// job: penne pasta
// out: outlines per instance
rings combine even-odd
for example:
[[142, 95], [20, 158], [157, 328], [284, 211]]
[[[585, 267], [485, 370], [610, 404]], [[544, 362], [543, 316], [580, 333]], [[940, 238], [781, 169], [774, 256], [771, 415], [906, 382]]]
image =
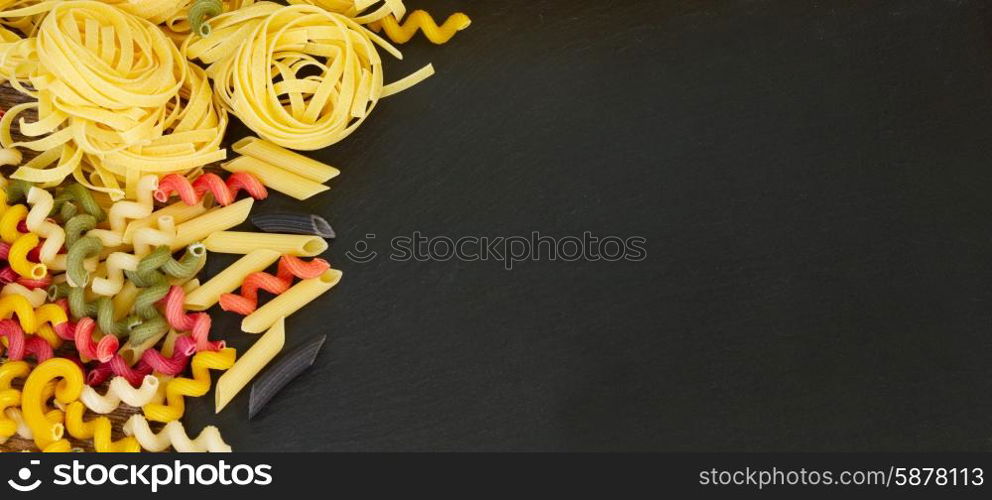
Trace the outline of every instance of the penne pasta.
[[214, 209], [178, 225], [176, 229], [176, 237], [172, 244], [173, 251], [185, 247], [195, 242], [199, 241], [216, 232], [223, 231], [229, 229], [242, 223], [246, 220], [254, 202], [253, 198], [245, 198], [230, 205]]
[[132, 243], [135, 231], [142, 228], [155, 226], [159, 223], [159, 219], [166, 216], [171, 217], [175, 224], [180, 224], [203, 214], [208, 210], [204, 203], [204, 200], [200, 200], [197, 204], [189, 205], [182, 202], [177, 202], [151, 213], [149, 216], [131, 221], [127, 226], [122, 237], [123, 243], [128, 244]]
[[277, 296], [244, 318], [241, 326], [242, 330], [248, 333], [261, 333], [270, 327], [281, 318], [289, 316], [337, 284], [341, 280], [342, 272], [334, 269], [329, 269], [319, 277], [303, 280], [292, 286], [284, 293]]
[[208, 251], [223, 253], [244, 254], [257, 249], [267, 249], [275, 251], [281, 254], [288, 254], [296, 256], [309, 257], [317, 255], [325, 251], [328, 247], [328, 243], [322, 238], [315, 236], [268, 233], [239, 232], [234, 231], [219, 231], [211, 234], [203, 241]]
[[268, 249], [256, 249], [245, 255], [199, 287], [191, 291], [186, 297], [185, 304], [190, 309], [200, 311], [205, 310], [216, 304], [222, 294], [231, 292], [239, 287], [246, 277], [250, 274], [264, 270], [279, 259], [281, 253]]
[[219, 377], [215, 387], [215, 413], [219, 413], [282, 349], [285, 343], [285, 317], [280, 317], [233, 365]]
[[255, 176], [267, 187], [283, 193], [299, 200], [305, 200], [321, 192], [329, 190], [328, 186], [284, 170], [276, 166], [253, 157], [247, 156], [242, 156], [221, 165], [225, 170], [233, 173], [238, 172], [246, 172]]
[[270, 142], [250, 135], [234, 143], [231, 148], [235, 152], [245, 156], [252, 157], [276, 167], [284, 171], [318, 183], [324, 183], [338, 175], [340, 171], [333, 167], [305, 156], [286, 149]]

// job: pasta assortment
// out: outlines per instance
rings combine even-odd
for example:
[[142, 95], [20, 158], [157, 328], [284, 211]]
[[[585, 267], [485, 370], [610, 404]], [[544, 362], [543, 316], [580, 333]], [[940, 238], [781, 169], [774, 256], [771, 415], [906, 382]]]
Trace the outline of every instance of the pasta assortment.
[[[174, 451], [187, 452], [231, 452], [216, 426], [207, 426], [194, 439], [181, 422], [189, 398], [203, 397], [214, 386], [214, 411], [221, 412], [250, 384], [249, 419], [312, 361], [327, 337], [322, 335], [283, 355], [288, 317], [339, 283], [342, 273], [320, 257], [336, 234], [324, 217], [306, 212], [251, 213], [274, 192], [302, 201], [325, 193], [340, 170], [294, 151], [320, 149], [346, 138], [369, 117], [379, 100], [407, 89], [434, 74], [431, 64], [386, 85], [381, 51], [400, 59], [402, 54], [385, 39], [405, 44], [418, 30], [434, 43], [443, 43], [471, 23], [465, 14], [455, 13], [439, 26], [424, 11], [407, 12], [403, 0], [290, 0], [290, 5], [250, 0], [29, 0], [0, 5], [0, 78], [31, 99], [0, 113], [0, 204], [0, 356], [0, 444], [16, 437], [47, 453], [72, 451], [71, 437], [99, 452]], [[212, 327], [211, 307], [242, 315], [241, 332], [263, 335], [240, 357]], [[256, 134], [232, 142], [233, 159], [222, 145], [231, 113]], [[210, 253], [240, 254], [234, 263], [208, 277], [200, 277]], [[135, 411], [119, 430], [108, 415]], [[241, 230], [248, 218], [261, 233]], [[211, 371], [223, 371], [213, 385]]]

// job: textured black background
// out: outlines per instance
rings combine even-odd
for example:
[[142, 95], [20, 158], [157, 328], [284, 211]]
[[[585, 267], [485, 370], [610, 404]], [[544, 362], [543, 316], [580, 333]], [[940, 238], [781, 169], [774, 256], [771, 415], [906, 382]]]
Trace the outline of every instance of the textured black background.
[[[251, 423], [246, 420], [247, 396], [215, 418], [206, 399], [194, 403], [190, 428], [217, 422], [238, 450], [989, 450], [992, 446], [992, 199], [992, 17], [985, 1], [670, 1], [496, 0], [473, 2], [410, 0], [440, 16], [463, 9], [475, 22], [445, 47], [419, 40], [404, 47], [405, 61], [387, 61], [387, 82], [431, 61], [439, 73], [419, 86], [382, 102], [356, 134], [315, 156], [343, 169], [331, 192], [305, 204], [328, 218], [340, 234], [327, 257], [346, 274], [338, 289], [288, 320], [290, 343], [326, 331], [331, 341], [314, 366]], [[595, 234], [648, 237], [645, 262], [524, 262], [508, 272], [495, 262], [349, 263], [343, 254], [369, 232], [374, 250], [384, 251], [390, 238], [418, 231], [431, 235]], [[224, 312], [218, 325], [234, 346], [247, 345], [234, 316]], [[278, 196], [261, 207], [294, 206]], [[214, 258], [209, 268], [213, 273], [230, 259]]]

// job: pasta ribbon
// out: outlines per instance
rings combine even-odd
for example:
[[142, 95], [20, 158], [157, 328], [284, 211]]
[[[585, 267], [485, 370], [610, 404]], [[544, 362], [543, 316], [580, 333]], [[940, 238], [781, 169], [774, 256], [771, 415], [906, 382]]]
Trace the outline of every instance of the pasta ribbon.
[[[0, 74], [21, 92], [36, 97], [38, 102], [13, 106], [0, 121], [0, 144], [5, 148], [23, 147], [44, 152], [18, 169], [12, 177], [53, 187], [70, 175], [91, 189], [108, 193], [115, 199], [133, 195], [139, 173], [194, 173], [205, 164], [224, 159], [227, 153], [219, 145], [228, 121], [226, 112], [215, 104], [205, 72], [188, 62], [163, 30], [138, 15], [160, 22], [185, 16], [189, 1], [164, 6], [162, 0], [138, 0], [113, 4], [91, 1], [48, 1], [2, 12], [3, 19], [42, 17], [36, 28], [26, 30], [35, 36], [0, 44], [0, 61]], [[30, 123], [18, 118], [27, 110], [38, 109], [39, 120]], [[15, 142], [10, 131], [16, 121], [27, 141]]]
[[142, 451], [140, 445], [134, 437], [125, 437], [116, 441], [112, 441], [112, 424], [106, 416], [100, 416], [88, 421], [83, 419], [86, 408], [82, 402], [75, 401], [68, 404], [65, 416], [65, 427], [71, 436], [77, 439], [93, 439], [94, 449], [98, 452], [129, 452], [134, 453]]
[[348, 136], [365, 120], [380, 98], [401, 90], [429, 76], [433, 71], [430, 66], [388, 86], [383, 86], [382, 63], [376, 45], [400, 59], [400, 52], [383, 39], [365, 29], [355, 19], [311, 5], [278, 6], [268, 2], [261, 2], [248, 8], [223, 14], [214, 19], [212, 34], [203, 38], [190, 37], [183, 46], [188, 58], [198, 58], [209, 66], [206, 72], [213, 78], [215, 97], [231, 112], [262, 138], [284, 147], [303, 150], [316, 150], [335, 143]]
[[230, 445], [224, 442], [218, 429], [213, 426], [206, 426], [195, 439], [190, 439], [180, 421], [172, 421], [166, 424], [161, 431], [157, 434], [151, 430], [148, 420], [143, 416], [136, 414], [130, 417], [124, 424], [123, 430], [126, 435], [133, 435], [144, 449], [153, 452], [161, 452], [171, 447], [179, 452], [214, 452], [226, 453], [232, 451]]
[[401, 18], [405, 15], [406, 8], [402, 0], [288, 0], [292, 4], [308, 4], [315, 5], [330, 11], [354, 18], [360, 24], [366, 24], [390, 15]]
[[407, 42], [419, 31], [423, 32], [424, 36], [433, 43], [439, 45], [448, 42], [457, 32], [466, 29], [471, 23], [470, 17], [462, 13], [455, 13], [448, 17], [442, 25], [438, 26], [430, 14], [422, 10], [415, 10], [400, 24], [397, 17], [393, 15], [388, 15], [379, 20], [369, 24], [369, 28], [376, 32], [384, 31], [387, 37], [394, 43], [403, 44]]
[[22, 391], [22, 409], [25, 421], [31, 429], [35, 443], [41, 450], [50, 450], [53, 445], [59, 450], [69, 444], [63, 437], [65, 428], [62, 423], [54, 422], [47, 415], [46, 403], [49, 396], [44, 394], [49, 383], [61, 379], [55, 387], [54, 395], [57, 401], [67, 405], [77, 400], [83, 388], [83, 373], [75, 362], [65, 358], [52, 358], [38, 365], [28, 376]]
[[177, 378], [170, 381], [166, 387], [166, 404], [149, 404], [143, 407], [144, 415], [148, 420], [167, 423], [181, 418], [185, 411], [185, 405], [184, 396], [197, 397], [203, 396], [209, 391], [211, 384], [209, 369], [226, 370], [235, 363], [236, 353], [233, 348], [226, 348], [216, 352], [201, 351], [194, 356], [191, 363], [192, 367], [193, 378]]

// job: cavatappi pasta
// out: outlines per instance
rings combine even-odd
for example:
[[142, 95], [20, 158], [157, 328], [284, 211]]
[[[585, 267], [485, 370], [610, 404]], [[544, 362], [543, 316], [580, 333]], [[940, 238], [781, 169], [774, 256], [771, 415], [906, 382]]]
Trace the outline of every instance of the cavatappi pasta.
[[[46, 453], [72, 451], [68, 436], [99, 452], [163, 451], [231, 451], [215, 427], [207, 426], [195, 439], [188, 436], [181, 422], [189, 398], [204, 396], [212, 386], [211, 370], [228, 370], [216, 380], [214, 405], [219, 413], [268, 365], [272, 366], [251, 391], [251, 415], [295, 374], [311, 363], [325, 336], [275, 360], [285, 342], [285, 323], [292, 314], [338, 283], [342, 274], [323, 259], [299, 259], [323, 253], [334, 233], [327, 221], [305, 209], [252, 217], [260, 233], [241, 230], [253, 209], [267, 199], [270, 190], [300, 200], [325, 195], [340, 170], [291, 150], [314, 150], [344, 139], [362, 124], [380, 99], [401, 91], [434, 74], [432, 65], [385, 85], [381, 51], [400, 58], [398, 50], [368, 28], [380, 28], [397, 42], [417, 24], [433, 42], [468, 23], [456, 15], [438, 28], [417, 12], [407, 16], [402, 0], [293, 0], [289, 6], [251, 0], [17, 0], [0, 5], [0, 78], [31, 100], [11, 106], [0, 115], [0, 244], [0, 352], [8, 359], [0, 365], [0, 444], [16, 434]], [[213, 330], [210, 307], [243, 315], [242, 331], [263, 334], [240, 359]], [[230, 112], [239, 117], [258, 137], [228, 138], [241, 156], [228, 161], [224, 139]], [[206, 265], [209, 253], [244, 254], [235, 263], [218, 271]], [[115, 433], [115, 416], [137, 412]], [[149, 421], [166, 424], [155, 433]], [[278, 260], [278, 272], [265, 271]]]

